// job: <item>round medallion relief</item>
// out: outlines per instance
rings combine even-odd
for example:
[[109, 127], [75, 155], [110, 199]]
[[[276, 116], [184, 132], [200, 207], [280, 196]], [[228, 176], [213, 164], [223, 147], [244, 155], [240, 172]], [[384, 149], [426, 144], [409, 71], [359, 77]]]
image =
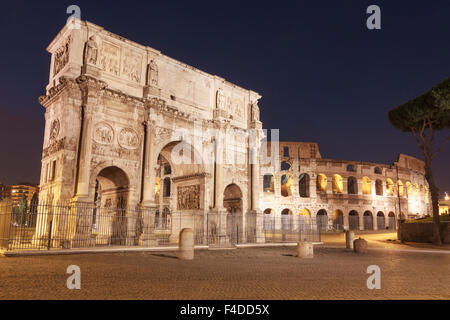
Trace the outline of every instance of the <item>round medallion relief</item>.
[[111, 144], [114, 138], [114, 131], [112, 127], [109, 124], [105, 123], [100, 123], [96, 125], [94, 133], [94, 139], [97, 143], [104, 144]]
[[139, 139], [137, 134], [133, 129], [129, 128], [125, 128], [120, 131], [120, 132], [118, 136], [118, 141], [121, 147], [132, 150], [138, 148], [139, 144]]

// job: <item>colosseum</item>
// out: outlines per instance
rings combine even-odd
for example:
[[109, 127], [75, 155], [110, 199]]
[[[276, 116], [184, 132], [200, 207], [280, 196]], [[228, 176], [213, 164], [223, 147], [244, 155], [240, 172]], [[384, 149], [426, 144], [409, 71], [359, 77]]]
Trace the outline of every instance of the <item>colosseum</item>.
[[[392, 164], [381, 164], [368, 162], [339, 160], [322, 158], [317, 143], [297, 142], [279, 142], [279, 170], [273, 171], [273, 167], [268, 166], [262, 167], [263, 191], [262, 209], [266, 219], [273, 215], [287, 218], [292, 215], [303, 216], [314, 219], [321, 230], [371, 230], [396, 229], [397, 219], [421, 217], [431, 212], [427, 183], [424, 176], [424, 162], [416, 158], [403, 154], [399, 155], [397, 161]], [[267, 149], [271, 149], [269, 141]]]

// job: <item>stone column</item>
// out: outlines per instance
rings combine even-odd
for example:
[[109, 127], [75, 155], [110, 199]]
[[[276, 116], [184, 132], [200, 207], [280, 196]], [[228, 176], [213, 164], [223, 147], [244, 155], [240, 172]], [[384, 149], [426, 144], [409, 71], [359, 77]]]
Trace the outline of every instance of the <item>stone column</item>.
[[373, 226], [373, 230], [378, 230], [378, 221], [377, 214], [376, 212], [372, 212]]
[[256, 137], [251, 137], [249, 146], [252, 151], [250, 159], [251, 160], [252, 180], [252, 191], [251, 189], [252, 197], [252, 214], [254, 214], [255, 223], [256, 229], [255, 239], [256, 243], [265, 243], [264, 226], [264, 216], [261, 210], [260, 205], [260, 197], [262, 194], [263, 190], [261, 182], [259, 160], [259, 154], [258, 141], [253, 140], [259, 140], [259, 135], [256, 135]]
[[345, 211], [343, 214], [343, 218], [344, 228], [345, 230], [349, 230], [349, 214], [348, 209], [346, 213]]
[[359, 230], [364, 230], [364, 212], [359, 212], [358, 219], [359, 217]]
[[230, 239], [227, 234], [227, 212], [223, 205], [223, 194], [224, 190], [223, 181], [223, 163], [224, 159], [223, 154], [224, 154], [223, 145], [223, 126], [219, 126], [220, 133], [215, 137], [216, 141], [215, 152], [215, 165], [216, 169], [215, 176], [215, 205], [213, 211], [214, 214], [217, 215], [217, 235], [218, 237], [217, 246], [221, 247], [225, 247], [230, 246]]
[[155, 199], [155, 181], [156, 177], [154, 167], [156, 165], [155, 161], [156, 157], [154, 148], [155, 134], [155, 123], [148, 121], [147, 124], [146, 152], [145, 156], [146, 162], [143, 164], [144, 168], [143, 194], [143, 204], [153, 206]]
[[107, 84], [89, 76], [81, 76], [76, 79], [79, 86], [82, 96], [81, 112], [84, 112], [84, 121], [82, 129], [81, 145], [79, 155], [80, 155], [78, 171], [78, 181], [74, 182], [77, 184], [75, 198], [74, 200], [85, 202], [86, 201], [92, 201], [89, 197], [89, 191], [91, 156], [93, 129], [93, 107], [100, 104], [101, 95]]
[[83, 132], [81, 148], [80, 152], [79, 171], [77, 184], [77, 188], [76, 199], [88, 200], [89, 195], [90, 168], [91, 154], [91, 150], [93, 131], [93, 122], [91, 109], [90, 111], [88, 107], [85, 107], [84, 116]]

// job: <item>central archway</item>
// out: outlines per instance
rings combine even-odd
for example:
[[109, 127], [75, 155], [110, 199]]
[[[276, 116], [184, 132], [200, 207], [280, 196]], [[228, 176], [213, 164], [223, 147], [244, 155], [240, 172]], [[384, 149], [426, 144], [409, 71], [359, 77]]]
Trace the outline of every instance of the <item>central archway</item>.
[[223, 198], [223, 207], [228, 211], [227, 220], [227, 233], [230, 237], [231, 244], [235, 244], [239, 243], [239, 238], [240, 234], [243, 230], [242, 198], [243, 196], [240, 187], [235, 184], [230, 184], [225, 188]]

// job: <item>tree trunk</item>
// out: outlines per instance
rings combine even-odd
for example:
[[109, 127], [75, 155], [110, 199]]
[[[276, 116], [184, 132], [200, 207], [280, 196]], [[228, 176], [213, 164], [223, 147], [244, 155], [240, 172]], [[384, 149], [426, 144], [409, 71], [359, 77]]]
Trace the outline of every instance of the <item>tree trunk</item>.
[[431, 168], [431, 163], [428, 161], [426, 161], [425, 168], [425, 172], [426, 172], [425, 176], [428, 183], [431, 196], [433, 219], [434, 226], [433, 227], [433, 243], [437, 245], [442, 245], [440, 234], [440, 228], [439, 205], [438, 203], [439, 199], [439, 191], [435, 184]]

